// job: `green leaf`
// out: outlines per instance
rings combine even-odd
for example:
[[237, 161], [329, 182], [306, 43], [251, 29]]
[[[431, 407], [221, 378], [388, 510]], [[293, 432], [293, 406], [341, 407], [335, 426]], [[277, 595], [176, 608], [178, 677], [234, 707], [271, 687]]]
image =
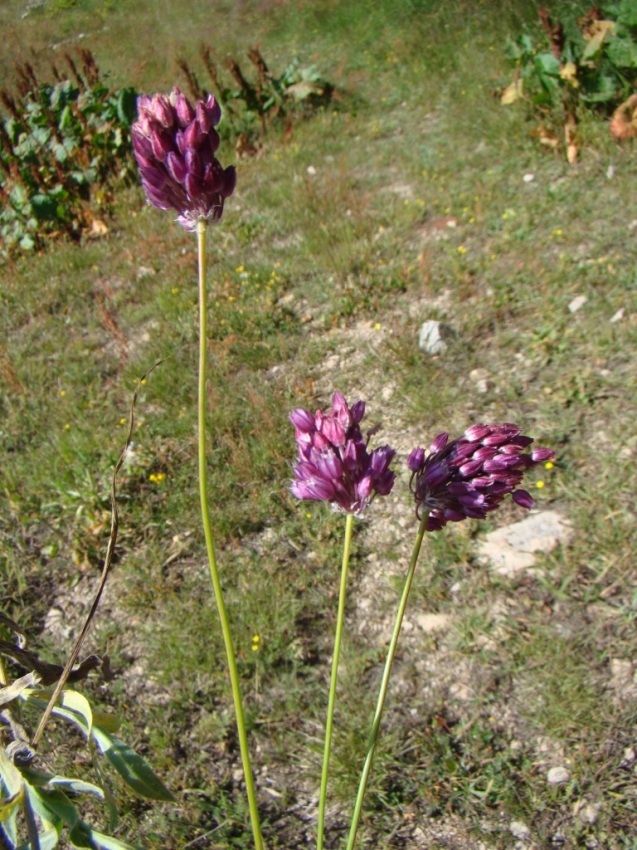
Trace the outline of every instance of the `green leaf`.
[[113, 837], [101, 833], [93, 829], [87, 824], [83, 822], [78, 824], [71, 830], [70, 837], [73, 847], [80, 848], [91, 848], [91, 850], [134, 850], [131, 846], [124, 843]]
[[36, 787], [26, 784], [26, 788], [34, 811], [42, 818], [58, 828], [63, 823], [71, 827], [79, 821], [79, 814], [74, 804], [62, 791], [45, 789], [40, 787]]
[[4, 750], [4, 747], [0, 747], [0, 776], [4, 788], [10, 797], [14, 796], [22, 789], [24, 784], [22, 776], [15, 766], [7, 756]]
[[618, 21], [627, 26], [632, 27], [637, 27], [637, 0], [622, 0], [619, 8]]
[[120, 122], [129, 128], [137, 117], [137, 91], [132, 87], [125, 87], [119, 93], [116, 106], [117, 112], [117, 116]]
[[162, 801], [175, 801], [174, 797], [152, 770], [146, 761], [131, 748], [117, 737], [96, 726], [93, 726], [92, 735], [102, 753], [108, 760], [126, 783], [140, 796]]
[[617, 93], [618, 87], [616, 79], [613, 76], [607, 75], [597, 77], [595, 89], [584, 92], [580, 95], [583, 100], [590, 103], [603, 103], [614, 99]]
[[551, 53], [540, 53], [535, 58], [535, 64], [539, 73], [559, 78], [561, 66], [559, 60]]
[[0, 822], [5, 822], [12, 818], [21, 806], [24, 795], [23, 785], [16, 793], [6, 798], [0, 800]]
[[36, 194], [30, 198], [31, 206], [35, 215], [40, 221], [51, 220], [56, 220], [58, 217], [58, 203], [48, 195], [40, 194]]
[[[52, 714], [65, 719], [77, 725], [87, 738], [90, 734], [93, 721], [91, 706], [86, 698], [78, 692], [70, 690], [64, 690], [60, 696], [57, 704], [53, 709]], [[44, 709], [48, 703], [49, 693], [45, 691], [34, 691], [27, 695], [27, 701], [36, 706]]]
[[608, 57], [617, 67], [624, 68], [637, 68], [637, 44], [632, 38], [615, 38], [609, 45], [607, 52]]
[[75, 793], [89, 793], [101, 800], [105, 800], [105, 795], [103, 789], [92, 783], [71, 777], [65, 777], [35, 770], [31, 768], [23, 768], [21, 772], [26, 781], [32, 786], [52, 789], [59, 788]]
[[90, 734], [93, 722], [93, 713], [89, 701], [81, 693], [68, 689], [64, 689], [60, 695], [58, 705], [81, 716], [85, 721], [87, 729], [87, 735]]

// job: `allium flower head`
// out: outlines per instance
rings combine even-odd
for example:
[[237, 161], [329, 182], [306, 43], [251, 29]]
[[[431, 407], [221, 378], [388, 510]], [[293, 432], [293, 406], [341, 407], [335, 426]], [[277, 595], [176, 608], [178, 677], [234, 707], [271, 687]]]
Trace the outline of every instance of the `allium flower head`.
[[375, 449], [370, 453], [359, 426], [365, 412], [365, 402], [357, 401], [350, 409], [342, 393], [335, 392], [332, 399], [332, 407], [324, 412], [319, 410], [314, 415], [302, 408], [295, 409], [289, 417], [294, 426], [299, 455], [298, 462], [294, 468], [295, 479], [290, 489], [299, 499], [329, 501], [335, 509], [359, 516], [376, 495], [386, 495], [392, 490], [395, 474], [389, 467], [396, 452], [387, 445]]
[[409, 457], [408, 466], [412, 473], [410, 486], [415, 498], [417, 515], [427, 514], [426, 531], [440, 530], [447, 522], [456, 522], [468, 518], [484, 519], [488, 513], [498, 507], [507, 494], [511, 493], [514, 501], [529, 510], [535, 503], [527, 491], [518, 488], [526, 471], [535, 464], [555, 458], [553, 450], [538, 447], [529, 453], [523, 452], [534, 440], [521, 434], [521, 429], [512, 424], [490, 425], [478, 424], [471, 426], [460, 438], [449, 442], [446, 432], [437, 436], [427, 454], [423, 448], [416, 448]]
[[236, 183], [236, 173], [233, 166], [224, 169], [214, 155], [220, 142], [215, 128], [221, 117], [220, 107], [212, 95], [208, 95], [205, 101], [197, 101], [194, 108], [184, 94], [176, 86], [170, 95], [156, 94], [151, 97], [142, 95], [137, 100], [138, 118], [132, 128], [133, 145], [147, 199], [159, 209], [175, 209], [179, 214], [177, 220], [185, 229], [194, 230], [199, 219], [214, 223], [221, 218], [225, 198], [232, 194]]

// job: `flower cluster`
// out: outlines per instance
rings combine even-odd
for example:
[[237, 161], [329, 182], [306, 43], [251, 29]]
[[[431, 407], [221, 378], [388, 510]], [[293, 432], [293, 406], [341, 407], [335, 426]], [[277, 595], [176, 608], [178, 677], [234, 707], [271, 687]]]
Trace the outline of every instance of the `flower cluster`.
[[415, 449], [408, 458], [408, 466], [412, 473], [410, 486], [415, 498], [417, 515], [427, 514], [426, 531], [440, 530], [448, 522], [456, 522], [468, 518], [484, 519], [488, 513], [498, 507], [509, 492], [516, 503], [530, 510], [534, 503], [532, 498], [525, 490], [517, 489], [526, 471], [535, 464], [555, 458], [553, 450], [538, 447], [528, 454], [523, 451], [533, 442], [532, 438], [522, 435], [520, 428], [512, 424], [491, 425], [477, 424], [467, 429], [462, 437], [449, 442], [447, 433], [438, 435], [431, 446], [429, 454], [422, 448]]
[[174, 208], [179, 214], [177, 221], [188, 230], [194, 230], [199, 219], [214, 223], [221, 218], [225, 199], [231, 195], [236, 183], [236, 173], [234, 167], [223, 168], [215, 156], [220, 137], [214, 128], [219, 122], [221, 115], [220, 107], [212, 95], [192, 106], [187, 97], [175, 87], [170, 95], [159, 94], [138, 97], [138, 118], [132, 128], [133, 146], [147, 197], [152, 204], [161, 209]]
[[365, 412], [365, 402], [357, 401], [350, 409], [342, 393], [335, 392], [332, 399], [332, 407], [325, 412], [319, 411], [314, 415], [302, 408], [295, 409], [289, 417], [294, 426], [300, 458], [294, 469], [295, 478], [290, 491], [300, 499], [308, 500], [329, 501], [335, 509], [359, 516], [376, 495], [388, 495], [392, 488], [396, 474], [389, 468], [396, 452], [386, 445], [370, 451], [359, 427]]

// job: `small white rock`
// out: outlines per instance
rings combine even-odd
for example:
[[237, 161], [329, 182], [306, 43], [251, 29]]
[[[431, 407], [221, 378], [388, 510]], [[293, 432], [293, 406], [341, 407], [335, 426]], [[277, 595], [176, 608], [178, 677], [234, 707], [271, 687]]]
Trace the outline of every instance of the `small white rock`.
[[509, 825], [509, 830], [514, 837], [520, 840], [527, 840], [530, 836], [530, 830], [528, 826], [524, 823], [520, 821], [512, 821]]
[[307, 167], [307, 173], [312, 176], [316, 174], [317, 172], [316, 168], [312, 165], [311, 165]]
[[622, 762], [621, 762], [620, 766], [624, 767], [628, 767], [632, 765], [637, 759], [637, 755], [633, 747], [628, 747], [624, 750]]
[[455, 336], [455, 333], [451, 327], [441, 322], [433, 320], [428, 320], [423, 323], [419, 332], [419, 348], [428, 354], [432, 355], [439, 354], [445, 351], [447, 347], [445, 340]]
[[587, 303], [588, 299], [587, 296], [580, 295], [577, 296], [569, 303], [568, 308], [571, 313], [575, 313], [576, 312]]
[[610, 320], [609, 319], [610, 323], [616, 323], [620, 321], [624, 318], [625, 310], [622, 306], [613, 316], [612, 316]]
[[535, 179], [535, 175], [532, 173], [527, 173], [523, 175], [523, 181], [528, 184], [529, 183], [533, 182]]
[[612, 179], [614, 178], [616, 171], [615, 173], [615, 168], [613, 165], [609, 165], [606, 172], [607, 179], [611, 180]]
[[137, 270], [137, 280], [142, 280], [146, 278], [152, 277], [156, 275], [155, 269], [149, 267], [143, 266], [139, 266]]
[[559, 766], [550, 769], [547, 774], [547, 780], [549, 784], [554, 785], [565, 784], [570, 778], [570, 772], [563, 766]]
[[590, 824], [596, 823], [601, 809], [601, 803], [595, 803], [589, 802], [582, 807], [578, 813], [578, 816], [582, 822]]

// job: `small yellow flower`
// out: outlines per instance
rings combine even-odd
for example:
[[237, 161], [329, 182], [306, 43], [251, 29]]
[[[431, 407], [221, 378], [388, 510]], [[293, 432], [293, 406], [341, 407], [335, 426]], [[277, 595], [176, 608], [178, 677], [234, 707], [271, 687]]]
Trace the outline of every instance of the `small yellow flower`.
[[536, 486], [539, 490], [540, 489], [544, 488], [545, 484], [544, 481], [540, 480], [536, 482]]
[[65, 397], [66, 393], [67, 392], [63, 389], [59, 391], [60, 398], [61, 397]]
[[70, 428], [71, 427], [69, 423], [66, 423], [64, 426], [64, 430], [68, 431]]
[[374, 326], [375, 331], [376, 330], [380, 330], [381, 329], [381, 325], [380, 323], [376, 323]]
[[252, 641], [252, 647], [251, 647], [253, 652], [257, 652], [259, 650], [260, 646], [260, 636], [257, 634], [253, 636]]
[[476, 220], [474, 216], [471, 216], [468, 220], [469, 223], [471, 224], [475, 223]]
[[549, 470], [554, 468], [554, 463], [550, 461], [547, 461], [544, 465], [545, 469]]
[[312, 518], [312, 514], [310, 512], [306, 512], [305, 516], [307, 520]]
[[119, 420], [119, 424], [121, 425], [125, 425], [126, 424], [128, 420], [124, 417], [121, 417]]
[[559, 237], [563, 236], [563, 232], [562, 228], [557, 228], [552, 231], [552, 235], [558, 237]]
[[162, 472], [158, 473], [151, 473], [149, 476], [149, 480], [153, 483], [161, 483], [166, 478], [166, 474]]
[[243, 265], [239, 265], [235, 270], [236, 273], [241, 273], [245, 270]]
[[170, 290], [173, 295], [176, 295], [180, 292], [179, 287], [174, 287]]
[[141, 386], [146, 385], [147, 381], [147, 379], [146, 378], [142, 378], [140, 382]]
[[467, 248], [464, 246], [462, 245], [457, 248], [457, 252], [461, 255], [463, 255], [467, 253]]

